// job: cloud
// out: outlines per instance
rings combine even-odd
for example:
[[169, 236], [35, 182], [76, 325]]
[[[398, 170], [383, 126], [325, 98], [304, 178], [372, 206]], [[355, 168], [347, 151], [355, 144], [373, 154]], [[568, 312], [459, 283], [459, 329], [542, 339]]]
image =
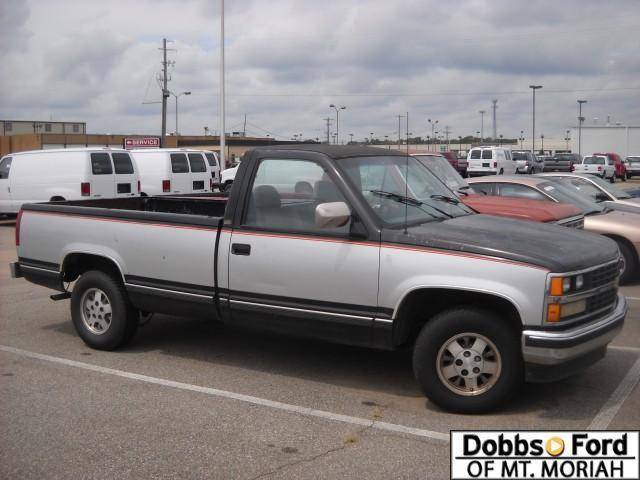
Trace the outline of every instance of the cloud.
[[[538, 96], [536, 130], [550, 137], [562, 138], [566, 126], [575, 123], [577, 97], [588, 98], [587, 115], [640, 124], [639, 37], [631, 34], [640, 19], [640, 7], [635, 0], [569, 0], [562, 2], [497, 0], [423, 1], [327, 0], [321, 4], [312, 0], [226, 1], [227, 130], [242, 124], [246, 112], [253, 135], [267, 130], [289, 138], [296, 132], [311, 138], [324, 136], [323, 118], [334, 115], [327, 105], [338, 102], [348, 107], [341, 115], [341, 135], [397, 137], [397, 115], [410, 112], [411, 130], [416, 136], [431, 133], [425, 119], [431, 117], [452, 128], [454, 137], [475, 133], [480, 127], [479, 109], [490, 110], [492, 97], [498, 98], [498, 124], [500, 133], [514, 137], [531, 129], [531, 98], [528, 85], [534, 82], [545, 86]], [[18, 118], [46, 118], [86, 120], [91, 132], [158, 133], [160, 107], [148, 102], [161, 100], [156, 78], [161, 66], [161, 38], [171, 38], [171, 91], [192, 91], [192, 95], [179, 98], [181, 132], [200, 133], [205, 125], [218, 131], [219, 45], [219, 2], [207, 0], [84, 1], [50, 0], [46, 2], [7, 0], [0, 3], [0, 87], [3, 92], [3, 116]], [[170, 97], [168, 126], [172, 131], [175, 99]], [[490, 131], [489, 114], [485, 118], [485, 133]]]

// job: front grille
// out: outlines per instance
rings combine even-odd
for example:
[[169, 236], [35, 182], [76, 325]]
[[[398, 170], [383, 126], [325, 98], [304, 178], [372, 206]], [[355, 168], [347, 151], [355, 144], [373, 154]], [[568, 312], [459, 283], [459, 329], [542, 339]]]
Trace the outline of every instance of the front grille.
[[614, 262], [598, 268], [589, 272], [585, 273], [585, 285], [587, 289], [593, 289], [612, 282], [618, 278], [619, 274], [619, 266], [617, 262]]
[[566, 327], [568, 323], [572, 325], [579, 323], [588, 323], [593, 320], [603, 317], [613, 311], [616, 305], [617, 297], [617, 288], [616, 287], [594, 294], [586, 299], [586, 310], [575, 315], [574, 315], [563, 318], [561, 324]]

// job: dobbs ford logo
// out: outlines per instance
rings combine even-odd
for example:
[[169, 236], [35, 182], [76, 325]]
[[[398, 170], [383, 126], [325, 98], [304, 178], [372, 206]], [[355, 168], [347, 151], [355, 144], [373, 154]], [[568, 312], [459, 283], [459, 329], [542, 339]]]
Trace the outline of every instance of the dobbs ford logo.
[[596, 479], [600, 478], [615, 479], [640, 479], [639, 431], [584, 431], [562, 432], [538, 431], [451, 431], [451, 479]]

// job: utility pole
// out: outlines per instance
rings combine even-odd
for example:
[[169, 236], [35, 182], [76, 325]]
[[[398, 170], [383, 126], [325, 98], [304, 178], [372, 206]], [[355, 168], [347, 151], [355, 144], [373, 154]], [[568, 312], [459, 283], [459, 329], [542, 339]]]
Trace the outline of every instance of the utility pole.
[[224, 0], [220, 0], [221, 11], [220, 20], [220, 167], [221, 171], [225, 169], [226, 165], [225, 154], [226, 145], [225, 110], [225, 67], [224, 44]]
[[247, 119], [247, 115], [245, 112], [244, 116], [243, 133], [243, 137], [246, 137], [246, 127]]
[[332, 121], [333, 120], [329, 117], [324, 118], [324, 119], [326, 123], [326, 134], [327, 144], [330, 144], [330, 126]]
[[541, 89], [543, 85], [530, 85], [529, 88], [531, 88], [533, 93], [533, 109], [532, 130], [532, 148], [531, 152], [535, 155], [535, 93], [537, 89]]
[[401, 119], [405, 116], [401, 115], [397, 115], [398, 121], [398, 149], [402, 148], [401, 147]]
[[494, 99], [492, 100], [493, 116], [493, 136], [494, 142], [497, 137], [497, 119], [496, 115], [497, 105], [498, 99]]
[[447, 152], [449, 149], [449, 135], [451, 132], [451, 130], [449, 126], [445, 126], [444, 134], [445, 134], [446, 141], [447, 147]]
[[163, 38], [163, 59], [162, 66], [163, 64], [162, 95], [162, 116], [161, 139], [161, 147], [165, 147], [166, 127], [167, 101], [169, 94], [167, 87], [168, 76], [167, 69], [168, 64], [167, 61], [167, 39]]
[[582, 116], [582, 105], [588, 102], [585, 100], [577, 100], [577, 101], [579, 105], [578, 128], [578, 152], [580, 156], [581, 154], [581, 131], [582, 123], [583, 123], [585, 119], [586, 118]]
[[484, 114], [487, 112], [484, 110], [480, 110], [479, 112], [481, 115], [481, 131], [480, 129], [481, 135], [481, 143], [483, 142], [484, 136], [484, 132], [483, 128], [484, 124]]

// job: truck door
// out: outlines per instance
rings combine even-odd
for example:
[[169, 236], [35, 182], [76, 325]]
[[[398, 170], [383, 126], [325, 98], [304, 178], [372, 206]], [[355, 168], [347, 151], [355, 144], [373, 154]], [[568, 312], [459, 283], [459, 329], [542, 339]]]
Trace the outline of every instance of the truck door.
[[188, 157], [191, 173], [192, 191], [196, 193], [200, 193], [211, 190], [211, 175], [206, 163], [201, 153], [189, 153]]
[[16, 211], [11, 202], [10, 186], [9, 173], [12, 161], [12, 157], [8, 156], [1, 159], [0, 162], [0, 213], [13, 213]]
[[262, 158], [259, 162], [247, 190], [246, 208], [236, 220], [237, 227], [232, 230], [229, 258], [229, 296], [233, 323], [249, 323], [270, 329], [291, 331], [353, 344], [370, 344], [373, 321], [377, 310], [379, 242], [356, 239], [350, 234], [353, 217], [342, 227], [320, 228], [315, 219], [317, 205], [331, 202], [345, 202], [349, 206], [334, 174], [327, 166], [315, 161], [291, 158]]
[[171, 153], [170, 156], [171, 169], [172, 173], [171, 184], [171, 193], [192, 193], [191, 176], [188, 163], [187, 158], [185, 153]]
[[115, 184], [111, 159], [109, 153], [103, 152], [90, 153], [90, 158], [91, 168], [89, 196], [93, 198], [111, 198], [115, 196]]

